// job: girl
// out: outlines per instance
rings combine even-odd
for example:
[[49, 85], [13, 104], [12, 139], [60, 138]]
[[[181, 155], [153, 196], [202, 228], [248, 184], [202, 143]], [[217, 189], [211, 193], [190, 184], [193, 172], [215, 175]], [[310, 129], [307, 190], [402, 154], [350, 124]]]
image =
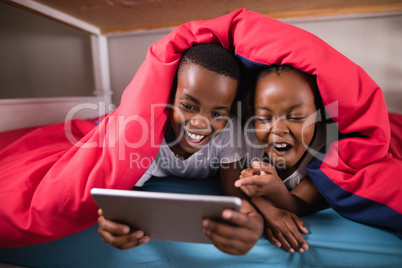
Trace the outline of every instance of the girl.
[[243, 170], [239, 180], [235, 182], [235, 186], [240, 188], [248, 195], [264, 217], [267, 227], [267, 236], [271, 243], [283, 248], [292, 253], [296, 250], [301, 253], [308, 249], [308, 245], [299, 232], [308, 233], [303, 223], [297, 216], [302, 216], [311, 212], [317, 205], [321, 199], [321, 195], [307, 174], [306, 167], [308, 163], [314, 156], [326, 143], [326, 134], [325, 125], [320, 122], [321, 113], [316, 111], [324, 111], [314, 77], [290, 66], [284, 65], [271, 65], [258, 73], [255, 94], [253, 100], [254, 116], [245, 127], [248, 155], [252, 168]]

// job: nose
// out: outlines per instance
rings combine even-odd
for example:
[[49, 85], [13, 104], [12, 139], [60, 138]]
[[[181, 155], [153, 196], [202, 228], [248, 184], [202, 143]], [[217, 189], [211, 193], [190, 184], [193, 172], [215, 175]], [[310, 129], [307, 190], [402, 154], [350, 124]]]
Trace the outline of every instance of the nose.
[[288, 133], [288, 128], [285, 123], [283, 118], [277, 118], [279, 119], [275, 119], [272, 124], [271, 133], [277, 135], [281, 137]]
[[207, 118], [202, 116], [196, 116], [192, 118], [191, 118], [189, 122], [190, 127], [196, 129], [209, 129], [210, 124]]

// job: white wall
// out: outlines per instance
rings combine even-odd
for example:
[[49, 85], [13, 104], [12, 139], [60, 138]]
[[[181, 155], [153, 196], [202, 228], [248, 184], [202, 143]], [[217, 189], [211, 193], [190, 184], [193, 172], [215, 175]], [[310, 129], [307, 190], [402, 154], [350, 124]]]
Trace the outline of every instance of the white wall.
[[145, 59], [147, 51], [150, 45], [157, 41], [166, 35], [170, 31], [157, 31], [147, 33], [135, 34], [120, 36], [112, 36], [108, 38], [110, 71], [111, 87], [113, 91], [113, 102], [117, 107], [120, 103], [120, 100], [122, 93], [131, 80], [142, 63]]
[[330, 21], [301, 22], [293, 24], [318, 36], [364, 69], [383, 90], [388, 109], [390, 111], [402, 113], [402, 14], [392, 16], [349, 19]]
[[[71, 96], [90, 96], [94, 90], [94, 85], [92, 69], [91, 48], [89, 34], [0, 2], [0, 98], [19, 98]], [[315, 34], [365, 69], [372, 78], [382, 87], [389, 110], [402, 113], [402, 14], [390, 16], [307, 21], [303, 20], [288, 22]], [[144, 60], [147, 50], [151, 44], [165, 36], [170, 30], [144, 31], [146, 32], [108, 36], [111, 87], [114, 92], [113, 103], [119, 105], [122, 92], [129, 83]]]
[[[399, 15], [376, 17], [355, 18], [330, 20], [302, 21], [294, 22], [289, 21], [287, 22], [313, 33], [328, 43], [336, 49], [361, 66], [383, 89], [387, 104], [390, 111], [402, 113], [402, 14]], [[146, 52], [150, 45], [161, 38], [169, 32], [169, 30], [152, 33], [142, 33], [120, 36], [113, 36], [109, 37], [109, 42], [112, 90], [115, 92], [113, 97], [114, 104], [119, 105], [121, 94], [134, 75], [141, 63], [144, 61]]]

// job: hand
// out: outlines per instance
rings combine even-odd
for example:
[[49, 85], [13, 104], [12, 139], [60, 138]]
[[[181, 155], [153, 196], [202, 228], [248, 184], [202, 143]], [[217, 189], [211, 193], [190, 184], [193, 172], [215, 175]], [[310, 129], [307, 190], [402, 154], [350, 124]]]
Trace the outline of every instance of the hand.
[[127, 249], [135, 247], [149, 242], [150, 238], [149, 236], [145, 236], [143, 230], [138, 230], [130, 232], [130, 227], [126, 225], [117, 223], [112, 221], [105, 218], [101, 209], [99, 209], [98, 212], [99, 217], [98, 220], [99, 225], [98, 232], [102, 237], [104, 242], [109, 244], [119, 249]]
[[268, 163], [264, 162], [253, 162], [254, 168], [251, 168], [243, 170], [239, 178], [235, 183], [235, 187], [240, 187], [244, 193], [251, 197], [257, 197], [265, 195], [272, 193], [278, 192], [278, 189], [282, 188], [286, 188], [282, 181], [278, 175], [274, 166]]
[[262, 217], [249, 202], [243, 200], [240, 212], [235, 211], [228, 209], [224, 210], [222, 214], [223, 219], [234, 224], [232, 225], [217, 222], [209, 219], [204, 219], [202, 223], [203, 232], [212, 242], [218, 249], [226, 253], [237, 255], [245, 255], [252, 248], [262, 235], [263, 229], [263, 221]]
[[302, 220], [295, 214], [285, 210], [276, 208], [268, 201], [262, 198], [252, 198], [252, 201], [258, 208], [263, 215], [266, 226], [266, 234], [269, 241], [277, 247], [282, 247], [290, 253], [294, 253], [295, 251], [302, 253], [309, 248], [307, 243], [300, 233], [301, 232], [305, 234], [308, 232]]

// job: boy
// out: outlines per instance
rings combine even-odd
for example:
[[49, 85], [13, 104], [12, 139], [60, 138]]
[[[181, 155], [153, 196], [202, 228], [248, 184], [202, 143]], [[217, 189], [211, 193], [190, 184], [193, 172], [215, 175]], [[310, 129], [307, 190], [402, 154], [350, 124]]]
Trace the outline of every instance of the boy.
[[[242, 139], [241, 132], [237, 132], [237, 120], [229, 114], [236, 95], [240, 73], [238, 65], [233, 56], [222, 47], [210, 44], [200, 44], [192, 47], [183, 55], [178, 68], [172, 94], [173, 99], [168, 123], [166, 127], [165, 136], [157, 156], [148, 170], [135, 186], [139, 187], [152, 176], [164, 177], [171, 175], [189, 178], [196, 178], [200, 179], [217, 175], [218, 170], [224, 195], [232, 195], [243, 196], [242, 192], [234, 187], [234, 181], [240, 176], [240, 167], [238, 161], [244, 156], [243, 147], [236, 143]], [[234, 226], [218, 223], [208, 219], [202, 222], [203, 232], [214, 244], [218, 248], [224, 252], [239, 255], [247, 253], [260, 237], [262, 233], [263, 223], [261, 217], [247, 201], [243, 201], [241, 213], [229, 210], [223, 212], [223, 218], [232, 222]], [[148, 242], [150, 238], [140, 230], [130, 232], [129, 227], [109, 221], [103, 217], [102, 211], [99, 211], [99, 232], [105, 242], [122, 249], [131, 248]]]
[[240, 179], [234, 184], [245, 192], [263, 215], [268, 226], [267, 231], [268, 239], [274, 244], [279, 247], [283, 246], [288, 252], [292, 253], [296, 250], [301, 253], [308, 249], [308, 246], [298, 230], [307, 233], [303, 223], [297, 216], [302, 216], [312, 212], [321, 198], [320, 194], [311, 179], [307, 176], [306, 166], [318, 151], [325, 145], [326, 137], [325, 125], [318, 121], [324, 110], [314, 76], [309, 75], [288, 65], [272, 65], [260, 72], [257, 79], [254, 101], [254, 128], [246, 127], [247, 132], [248, 156], [253, 167], [242, 171]]

